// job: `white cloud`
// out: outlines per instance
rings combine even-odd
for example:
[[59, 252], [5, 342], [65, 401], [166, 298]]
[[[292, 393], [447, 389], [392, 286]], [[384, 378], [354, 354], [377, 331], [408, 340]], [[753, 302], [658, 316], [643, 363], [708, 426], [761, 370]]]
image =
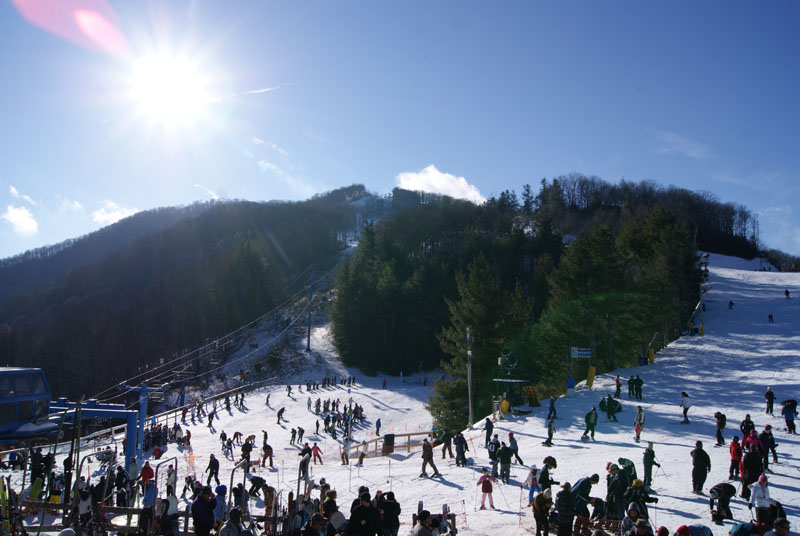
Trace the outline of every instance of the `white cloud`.
[[125, 208], [109, 200], [105, 200], [101, 208], [92, 212], [92, 220], [103, 225], [109, 225], [138, 212], [138, 208]]
[[[268, 87], [250, 90], [244, 92], [244, 94], [259, 94], [274, 91], [280, 88], [280, 86], [275, 86], [273, 87]], [[239, 95], [234, 95], [237, 96]]]
[[260, 160], [256, 163], [262, 172], [270, 172], [274, 175], [288, 184], [294, 191], [303, 196], [313, 195], [314, 191], [312, 187], [297, 179], [290, 173], [276, 164], [266, 160]]
[[706, 144], [689, 139], [674, 132], [665, 131], [661, 131], [656, 133], [658, 140], [658, 144], [654, 149], [655, 154], [678, 154], [689, 158], [701, 160], [716, 157], [711, 148]]
[[206, 192], [213, 200], [217, 200], [221, 198], [220, 197], [217, 193], [205, 186], [200, 184], [194, 184], [193, 186], [202, 190]]
[[76, 211], [83, 210], [83, 206], [80, 202], [66, 198], [62, 198], [60, 203], [59, 208], [63, 210], [72, 210]]
[[30, 197], [26, 195], [20, 194], [18, 190], [13, 186], [9, 185], [9, 192], [14, 198], [21, 199], [33, 206], [37, 206], [39, 204]]
[[8, 205], [5, 213], [0, 216], [3, 219], [7, 221], [13, 226], [14, 232], [24, 235], [32, 235], [38, 233], [38, 224], [36, 220], [29, 210], [25, 207], [16, 207]]
[[471, 184], [463, 177], [459, 177], [439, 171], [434, 165], [429, 165], [419, 172], [404, 172], [397, 175], [396, 182], [398, 187], [409, 190], [426, 192], [446, 195], [454, 198], [465, 199], [478, 204], [487, 201], [480, 193], [477, 187]]
[[287, 152], [282, 148], [273, 142], [268, 142], [258, 137], [253, 137], [251, 140], [254, 145], [264, 145], [277, 153], [284, 159], [288, 160], [289, 156]]

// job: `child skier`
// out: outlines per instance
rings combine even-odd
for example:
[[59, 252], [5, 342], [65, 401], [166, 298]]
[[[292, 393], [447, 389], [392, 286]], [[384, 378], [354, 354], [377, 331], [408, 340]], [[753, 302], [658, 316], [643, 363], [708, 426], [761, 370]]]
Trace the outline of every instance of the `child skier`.
[[482, 476], [477, 480], [477, 486], [481, 486], [482, 498], [480, 510], [485, 510], [485, 502], [488, 495], [491, 510], [494, 509], [492, 494], [493, 489], [492, 482], [496, 482], [495, 478], [489, 475], [489, 471], [488, 468], [484, 467], [482, 472]]

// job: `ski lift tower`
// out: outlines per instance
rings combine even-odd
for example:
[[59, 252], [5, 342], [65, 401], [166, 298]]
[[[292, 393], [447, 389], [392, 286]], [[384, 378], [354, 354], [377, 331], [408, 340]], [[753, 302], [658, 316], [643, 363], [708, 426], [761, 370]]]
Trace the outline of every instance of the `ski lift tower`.
[[165, 390], [165, 386], [157, 387], [148, 387], [145, 381], [138, 387], [132, 387], [124, 384], [119, 386], [120, 389], [133, 392], [138, 390], [139, 394], [139, 404], [138, 431], [136, 441], [136, 454], [137, 464], [141, 464], [143, 453], [142, 454], [143, 446], [144, 426], [147, 416], [148, 394], [156, 392], [161, 392]]

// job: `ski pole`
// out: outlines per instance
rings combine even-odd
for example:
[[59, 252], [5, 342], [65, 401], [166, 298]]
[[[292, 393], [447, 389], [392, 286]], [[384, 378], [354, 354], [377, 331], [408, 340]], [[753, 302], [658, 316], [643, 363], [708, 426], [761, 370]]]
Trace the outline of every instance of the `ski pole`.
[[505, 497], [505, 496], [502, 490], [502, 486], [497, 486], [497, 487], [500, 492], [502, 497], [503, 497], [504, 501], [506, 504], [508, 509], [510, 510], [510, 505]]

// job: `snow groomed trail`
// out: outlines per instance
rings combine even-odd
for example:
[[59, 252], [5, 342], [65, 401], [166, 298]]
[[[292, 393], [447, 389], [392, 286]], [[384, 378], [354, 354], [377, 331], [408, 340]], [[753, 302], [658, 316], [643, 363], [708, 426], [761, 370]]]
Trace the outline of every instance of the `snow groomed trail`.
[[[345, 406], [350, 398], [365, 408], [366, 420], [355, 432], [355, 442], [374, 438], [374, 420], [381, 418], [383, 434], [427, 431], [433, 422], [424, 405], [429, 392], [421, 377], [387, 378], [388, 390], [381, 389], [383, 377], [367, 378], [341, 365], [332, 346], [329, 325], [312, 330], [311, 353], [304, 356], [290, 398], [283, 386], [257, 391], [246, 398], [247, 411], [219, 409], [212, 432], [204, 419], [191, 426], [193, 457], [170, 444], [165, 457], [178, 456], [180, 480], [186, 474], [190, 460], [201, 474], [212, 452], [221, 460], [221, 479], [227, 484], [234, 462], [222, 457], [218, 433], [256, 435], [255, 459], [264, 429], [275, 452], [275, 469], [259, 468], [253, 471], [286, 494], [296, 486], [299, 447], [289, 445], [290, 430], [299, 426], [305, 429], [305, 441], [318, 443], [323, 452], [324, 465], [312, 465], [312, 479], [324, 478], [338, 491], [340, 508], [346, 515], [360, 485], [367, 485], [371, 492], [392, 490], [402, 508], [400, 534], [408, 534], [418, 501], [436, 513], [445, 502], [456, 515], [461, 534], [527, 534], [534, 530], [533, 516], [526, 506], [528, 491], [519, 489], [530, 463], [541, 467], [544, 456], [554, 456], [559, 463], [553, 478], [564, 483], [597, 473], [601, 478], [590, 494], [605, 499], [605, 463], [624, 457], [634, 461], [639, 475], [643, 475], [642, 453], [651, 440], [662, 469], [655, 468], [653, 487], [660, 502], [650, 506], [651, 522], [674, 531], [679, 525], [700, 523], [711, 527], [715, 535], [726, 536], [733, 522], [721, 527], [710, 522], [707, 489], [727, 480], [730, 457], [727, 446], [747, 412], [751, 415], [759, 432], [771, 423], [778, 447], [779, 464], [771, 464], [770, 487], [772, 497], [782, 502], [792, 524], [800, 518], [800, 439], [785, 433], [779, 401], [800, 398], [800, 275], [757, 271], [758, 263], [713, 254], [709, 256], [710, 289], [706, 296], [705, 335], [685, 336], [657, 354], [654, 365], [619, 370], [597, 377], [592, 391], [579, 384], [574, 396], [557, 399], [557, 429], [552, 448], [544, 447], [546, 407], [536, 408], [530, 415], [496, 423], [495, 431], [503, 441], [511, 430], [517, 438], [525, 466], [513, 465], [510, 485], [495, 484], [494, 501], [496, 510], [476, 510], [479, 500], [476, 483], [481, 468], [489, 465], [481, 429], [465, 433], [474, 465], [466, 468], [455, 467], [454, 460], [441, 458], [441, 448], [434, 452], [441, 479], [420, 479], [420, 449], [398, 450], [393, 455], [366, 459], [364, 467], [339, 464], [340, 435], [336, 442], [328, 434], [314, 435], [316, 417], [307, 410], [308, 393], [298, 393], [298, 383], [329, 374], [357, 376], [358, 385], [350, 389], [340, 386], [311, 392], [312, 399], [339, 398]], [[633, 423], [637, 402], [628, 399], [625, 383], [620, 401], [623, 406], [618, 423], [607, 423], [601, 412], [594, 442], [583, 442], [584, 415], [606, 395], [613, 392], [616, 373], [624, 379], [638, 374], [644, 381], [642, 405], [647, 419], [640, 443], [633, 442]], [[690, 452], [701, 439], [713, 463], [702, 496], [692, 494]], [[714, 448], [716, 411], [727, 414], [726, 448]], [[690, 424], [681, 426], [680, 391], [685, 391], [691, 396]], [[731, 505], [735, 521], [751, 520], [745, 501], [735, 498]], [[775, 417], [765, 415], [764, 393], [769, 385], [776, 394]], [[286, 423], [276, 424], [276, 411], [284, 406]], [[788, 287], [792, 299], [783, 297]], [[775, 323], [767, 322], [771, 312]], [[728, 310], [729, 299], [736, 304]], [[264, 403], [269, 392], [270, 406]]]

